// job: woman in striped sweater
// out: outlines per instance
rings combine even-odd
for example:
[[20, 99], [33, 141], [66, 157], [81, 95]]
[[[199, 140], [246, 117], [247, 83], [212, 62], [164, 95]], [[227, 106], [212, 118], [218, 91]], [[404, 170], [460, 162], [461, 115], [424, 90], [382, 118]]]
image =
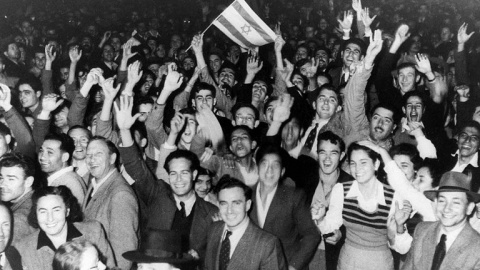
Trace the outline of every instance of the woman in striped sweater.
[[[332, 190], [329, 210], [325, 215], [325, 207], [316, 204], [311, 212], [325, 238], [328, 234], [345, 225], [346, 229], [346, 240], [340, 254], [337, 269], [382, 269], [386, 270], [394, 269], [392, 253], [389, 248], [395, 248], [396, 234], [402, 233], [403, 226], [411, 211], [411, 207], [408, 201], [401, 202], [402, 208], [400, 210], [397, 196], [390, 186], [382, 183], [376, 178], [376, 173], [380, 166], [381, 162], [380, 156], [374, 151], [367, 147], [353, 143], [347, 151], [351, 173], [356, 180], [344, 183], [337, 183]], [[393, 234], [387, 233], [388, 229], [387, 223], [396, 225]]]

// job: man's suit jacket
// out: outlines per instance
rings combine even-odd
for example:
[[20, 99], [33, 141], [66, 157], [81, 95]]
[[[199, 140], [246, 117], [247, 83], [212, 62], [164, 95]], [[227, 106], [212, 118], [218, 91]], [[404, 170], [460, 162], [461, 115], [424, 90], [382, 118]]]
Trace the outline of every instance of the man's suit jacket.
[[[279, 238], [282, 244], [287, 259], [287, 263], [298, 270], [306, 268], [316, 251], [321, 238], [317, 228], [313, 221], [310, 213], [309, 206], [306, 202], [306, 196], [304, 192], [294, 188], [283, 184], [279, 184], [273, 198], [266, 217], [263, 229]], [[256, 199], [256, 194], [258, 187], [258, 183], [253, 192], [253, 206], [250, 215], [251, 221], [258, 225], [259, 224], [257, 212], [258, 203]]]
[[[280, 241], [274, 236], [262, 230], [250, 221], [246, 230], [237, 245], [234, 251], [227, 268], [229, 270], [254, 270], [258, 269], [267, 270], [285, 270], [288, 268], [282, 250]], [[225, 224], [222, 220], [214, 223], [211, 227], [208, 233], [208, 240], [205, 261], [205, 266], [204, 270], [219, 270], [218, 260]]]
[[[146, 218], [145, 216], [146, 225], [141, 229], [151, 228], [163, 230], [171, 230], [177, 208], [171, 189], [163, 180], [157, 180], [153, 173], [149, 169], [140, 155], [135, 145], [128, 147], [118, 147], [127, 173], [136, 181], [134, 187], [139, 197], [146, 206]], [[189, 237], [190, 246], [189, 249], [195, 249], [199, 254], [201, 259], [204, 257], [207, 241], [206, 233], [213, 222], [212, 217], [218, 212], [218, 208], [212, 204], [205, 201], [197, 196], [193, 211], [194, 214]]]
[[[455, 269], [463, 270], [472, 269], [480, 269], [480, 256], [479, 252], [480, 248], [480, 236], [471, 226], [468, 221], [464, 228], [457, 237], [447, 252], [441, 265], [440, 270]], [[439, 221], [435, 222], [423, 222], [417, 225], [414, 235], [412, 244], [405, 263], [402, 267], [402, 270], [419, 269], [417, 270], [431, 269], [431, 267], [437, 242], [439, 238], [438, 235], [440, 232], [441, 225]]]
[[17, 249], [15, 247], [11, 246], [6, 248], [4, 253], [6, 257], [5, 265], [3, 266], [3, 270], [23, 270], [23, 269], [21, 261], [21, 256]]
[[[471, 190], [478, 192], [480, 188], [480, 161], [480, 159], [478, 164], [477, 162], [477, 167], [475, 167], [470, 164], [468, 164], [465, 168], [462, 173], [467, 174], [471, 171], [472, 177], [471, 186]], [[447, 170], [448, 171], [452, 170], [455, 166], [458, 160], [458, 154], [454, 156], [450, 156], [448, 161], [447, 162], [446, 166]]]
[[138, 234], [139, 230], [138, 213], [139, 210], [136, 196], [133, 190], [119, 172], [115, 170], [98, 189], [87, 204], [88, 198], [92, 191], [94, 185], [90, 184], [87, 194], [83, 204], [84, 214], [86, 219], [93, 219], [99, 221], [103, 226], [114, 253], [117, 264], [120, 268], [127, 270], [131, 268], [132, 264], [131, 262], [123, 258], [122, 253], [137, 249], [138, 245]]
[[328, 71], [328, 73], [332, 78], [332, 82], [331, 84], [336, 88], [343, 83], [342, 80], [341, 76], [342, 74], [342, 66], [338, 67], [336, 67]]

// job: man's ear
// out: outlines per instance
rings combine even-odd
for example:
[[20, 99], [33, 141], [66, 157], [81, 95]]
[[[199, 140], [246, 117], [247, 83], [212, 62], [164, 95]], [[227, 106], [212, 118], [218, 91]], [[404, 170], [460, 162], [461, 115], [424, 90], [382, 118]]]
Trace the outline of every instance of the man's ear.
[[236, 126], [236, 124], [235, 120], [232, 119], [231, 122], [232, 120], [232, 126]]
[[362, 61], [365, 57], [365, 55], [362, 55], [359, 60], [360, 61]]
[[192, 182], [193, 181], [197, 178], [198, 170], [194, 170], [192, 173], [193, 178]]
[[399, 87], [400, 89], [400, 86], [398, 82], [398, 78], [394, 77], [393, 78], [393, 83], [394, 87], [398, 89]]
[[342, 106], [341, 105], [337, 105], [336, 113], [337, 112], [338, 112], [342, 110]]
[[37, 98], [40, 98], [42, 94], [42, 92], [40, 91], [36, 91], [36, 94]]
[[420, 75], [416, 75], [415, 82], [418, 83], [420, 81], [421, 77]]
[[406, 110], [404, 106], [402, 106], [402, 110], [404, 114], [406, 114]]
[[[213, 100], [213, 106], [216, 106], [217, 102], [217, 100], [215, 97]], [[212, 109], [213, 111], [213, 108]]]
[[68, 160], [70, 156], [70, 154], [66, 152], [62, 154], [61, 158], [62, 162], [65, 162], [65, 164]]
[[11, 142], [11, 135], [5, 135], [4, 137], [7, 144], [10, 144]]
[[111, 165], [115, 164], [116, 159], [117, 157], [116, 153], [112, 153], [110, 157], [110, 164], [113, 164]]
[[147, 139], [146, 138], [142, 138], [140, 142], [140, 147], [143, 148], [147, 145]]
[[249, 200], [247, 200], [246, 205], [246, 212], [248, 212], [249, 211], [251, 207], [252, 202], [249, 198]]
[[256, 120], [254, 124], [254, 128], [257, 128], [260, 122], [259, 120]]
[[313, 101], [312, 105], [314, 109], [315, 111], [316, 109], [316, 101]]
[[472, 212], [475, 208], [475, 204], [472, 202], [470, 202], [467, 207], [467, 215], [470, 216]]
[[397, 126], [395, 123], [393, 126], [392, 133], [392, 135], [395, 131], [397, 127]]
[[281, 177], [283, 177], [285, 173], [285, 167], [283, 167], [281, 173]]
[[346, 154], [345, 152], [341, 152], [340, 157], [340, 161], [343, 160]]
[[192, 106], [192, 108], [196, 110], [195, 100], [193, 99], [191, 100]]
[[256, 148], [257, 146], [257, 142], [254, 140], [252, 140], [252, 150]]
[[374, 164], [376, 172], [379, 168], [380, 166], [380, 161], [379, 160], [375, 161], [375, 164]]
[[24, 187], [26, 188], [28, 187], [32, 187], [32, 186], [34, 182], [34, 177], [32, 176], [30, 176], [26, 178], [24, 183]]

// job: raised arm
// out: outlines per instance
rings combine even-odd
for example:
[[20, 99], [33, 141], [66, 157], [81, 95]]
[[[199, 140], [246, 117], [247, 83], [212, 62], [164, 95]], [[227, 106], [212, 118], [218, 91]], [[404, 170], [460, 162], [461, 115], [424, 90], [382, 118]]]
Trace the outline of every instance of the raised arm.
[[467, 31], [468, 24], [464, 23], [458, 30], [457, 39], [458, 42], [457, 49], [454, 55], [455, 61], [455, 76], [458, 83], [468, 85], [470, 81], [467, 70], [466, 56], [464, 50], [466, 42], [470, 39], [474, 32], [467, 34], [466, 29]]
[[428, 80], [427, 85], [429, 89], [431, 98], [435, 103], [440, 104], [442, 103], [448, 91], [448, 88], [442, 87], [441, 82], [437, 80], [435, 75], [432, 71], [431, 67], [430, 62], [427, 56], [422, 54], [417, 54], [415, 57], [417, 70], [424, 74]]
[[43, 95], [47, 94], [54, 93], [53, 85], [52, 80], [52, 64], [53, 62], [56, 58], [56, 52], [54, 52], [54, 47], [52, 44], [48, 44], [45, 46], [45, 50], [46, 60], [45, 69], [42, 71], [41, 78], [43, 89]]
[[76, 70], [78, 63], [82, 56], [82, 52], [79, 48], [79, 46], [75, 46], [70, 48], [69, 53], [70, 63], [69, 74], [67, 80], [65, 84], [66, 89], [65, 93], [68, 100], [73, 101], [76, 94], [76, 89], [77, 89], [75, 85], [76, 83]]
[[167, 182], [168, 180], [168, 173], [164, 168], [166, 157], [172, 152], [177, 149], [176, 144], [176, 140], [184, 126], [186, 121], [186, 117], [177, 111], [172, 119], [170, 125], [171, 129], [166, 142], [160, 147], [160, 151], [158, 163], [157, 167], [156, 172], [157, 179], [161, 179]]
[[115, 87], [113, 86], [115, 78], [116, 77], [112, 77], [105, 80], [101, 86], [105, 97], [103, 104], [102, 109], [99, 120], [97, 122], [97, 126], [96, 135], [102, 136], [116, 144], [119, 142], [118, 133], [113, 128], [113, 124], [111, 118], [110, 119], [112, 106], [115, 100], [115, 98], [120, 88], [120, 84]]
[[63, 103], [63, 99], [59, 99], [58, 100], [59, 96], [55, 94], [49, 94], [43, 96], [42, 103], [42, 108], [41, 112], [37, 116], [37, 117], [34, 121], [33, 135], [37, 150], [37, 153], [43, 143], [45, 136], [49, 133], [50, 120], [53, 112]]

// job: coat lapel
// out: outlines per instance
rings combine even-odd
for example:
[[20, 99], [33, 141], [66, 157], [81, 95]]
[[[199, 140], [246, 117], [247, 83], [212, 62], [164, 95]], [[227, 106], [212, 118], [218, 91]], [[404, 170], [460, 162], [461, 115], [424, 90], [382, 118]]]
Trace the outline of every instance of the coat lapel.
[[259, 224], [258, 220], [257, 211], [257, 207], [258, 203], [262, 203], [256, 201], [256, 195], [258, 186], [258, 182], [254, 187], [253, 189], [252, 196], [252, 201], [253, 203], [252, 208], [250, 211], [250, 215], [251, 221], [258, 225]]
[[437, 243], [438, 235], [440, 231], [440, 223], [438, 222], [433, 228], [427, 231], [426, 230], [425, 239], [422, 244], [421, 252], [419, 254], [415, 254], [416, 259], [417, 257], [418, 262], [416, 262], [416, 265], [423, 265], [418, 269], [430, 269], [431, 267]]
[[242, 269], [242, 266], [245, 266], [245, 256], [248, 254], [252, 247], [251, 244], [255, 242], [254, 236], [253, 233], [253, 224], [249, 223], [247, 228], [244, 234], [241, 238], [237, 245], [231, 258], [227, 269]]
[[455, 263], [455, 261], [459, 259], [464, 259], [459, 256], [463, 250], [468, 249], [468, 245], [470, 244], [476, 233], [469, 223], [468, 220], [464, 228], [457, 237], [447, 252], [444, 259], [442, 263], [441, 269], [446, 269], [454, 265], [462, 265], [462, 263]]
[[276, 218], [280, 215], [280, 211], [285, 210], [281, 208], [283, 204], [284, 205], [283, 201], [286, 199], [285, 196], [285, 191], [284, 186], [279, 184], [273, 198], [269, 208], [267, 214], [263, 228], [265, 230], [270, 232], [274, 231], [273, 228], [275, 227], [275, 223], [282, 219], [280, 219]]

